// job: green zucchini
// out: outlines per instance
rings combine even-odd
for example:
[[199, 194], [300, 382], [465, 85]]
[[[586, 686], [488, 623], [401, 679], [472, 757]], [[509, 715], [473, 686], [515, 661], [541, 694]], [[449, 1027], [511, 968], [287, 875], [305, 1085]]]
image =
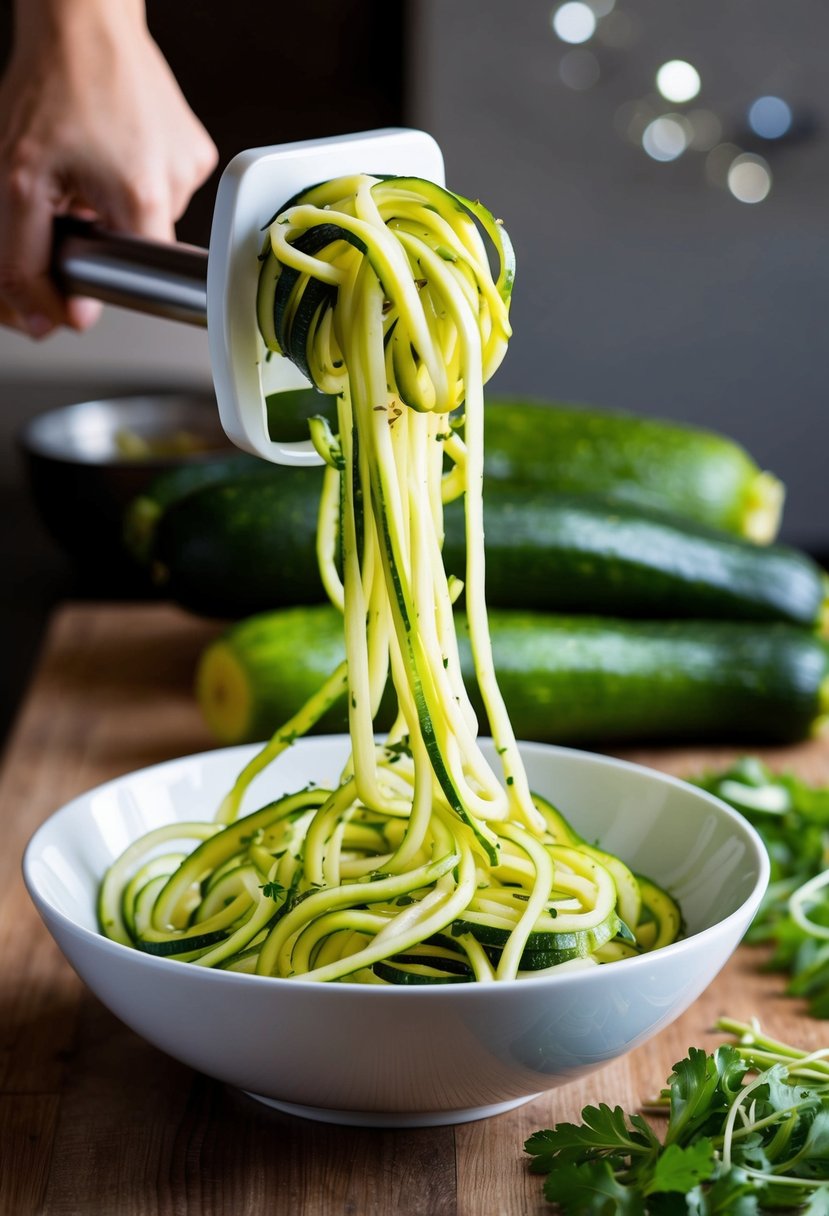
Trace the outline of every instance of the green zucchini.
[[154, 551], [156, 529], [165, 511], [172, 505], [193, 492], [245, 475], [258, 475], [261, 469], [267, 469], [266, 465], [255, 457], [239, 451], [234, 451], [227, 454], [195, 462], [187, 462], [154, 478], [148, 487], [128, 504], [123, 520], [123, 540], [126, 550], [139, 565], [148, 565]]
[[200, 614], [233, 618], [277, 606], [321, 602], [326, 598], [314, 552], [321, 481], [319, 468], [274, 468], [268, 475], [235, 479], [186, 495], [166, 511], [156, 525], [152, 571], [154, 580], [167, 596]]
[[689, 425], [608, 410], [491, 397], [485, 409], [485, 471], [489, 479], [543, 485], [564, 493], [598, 493], [642, 507], [672, 510], [681, 515], [767, 544], [778, 532], [784, 494], [782, 483], [770, 473], [761, 470], [742, 447], [725, 436]]
[[[556, 932], [533, 932], [521, 957], [521, 970], [539, 970], [578, 958], [586, 957], [613, 939], [618, 930], [619, 919], [611, 912], [605, 919], [592, 928], [584, 931]], [[456, 920], [451, 928], [453, 932], [470, 934], [486, 947], [499, 949], [505, 945], [509, 937], [509, 930], [489, 926], [485, 917], [477, 917], [470, 913], [468, 918]]]
[[293, 442], [308, 438], [308, 424], [310, 419], [318, 415], [324, 415], [334, 425], [336, 421], [336, 410], [333, 399], [322, 394], [314, 388], [287, 390], [269, 395], [266, 399], [267, 422], [270, 439], [286, 442]]
[[645, 876], [638, 875], [637, 879], [643, 899], [642, 917], [636, 926], [635, 933], [638, 945], [648, 950], [656, 949], [675, 941], [682, 928], [682, 915], [678, 904], [667, 892]]
[[[823, 625], [828, 582], [822, 569], [806, 555], [782, 545], [763, 546], [669, 512], [591, 497], [559, 495], [542, 486], [520, 486], [490, 480], [485, 493], [485, 537], [487, 560], [487, 601], [494, 607], [645, 617], [780, 620], [812, 628]], [[464, 577], [463, 513], [460, 502], [446, 507], [444, 556], [448, 572]]]
[[[156, 527], [166, 510], [194, 491], [244, 477], [273, 477], [284, 471], [255, 456], [230, 448], [226, 453], [190, 461], [159, 475], [147, 488], [128, 505], [123, 522], [123, 538], [126, 549], [140, 565], [149, 565], [154, 553]], [[328, 400], [313, 389], [299, 389], [271, 395], [266, 399], [268, 428], [271, 439], [291, 442], [308, 438], [308, 420], [315, 415], [328, 413], [332, 418], [334, 411], [328, 409]]]
[[[490, 606], [626, 616], [782, 620], [812, 628], [822, 624], [827, 586], [823, 571], [805, 555], [784, 546], [762, 546], [674, 515], [585, 496], [560, 496], [541, 486], [522, 487], [495, 481], [487, 485], [485, 499], [487, 598]], [[237, 479], [199, 489], [170, 506], [156, 526], [154, 574], [167, 595], [194, 611], [216, 616], [241, 617], [276, 607], [326, 600], [315, 557], [316, 517], [321, 478], [319, 469], [277, 469], [264, 476]], [[465, 560], [463, 505], [457, 501], [446, 507], [444, 557], [447, 570], [463, 580]]]
[[[488, 480], [540, 486], [564, 494], [599, 495], [639, 507], [660, 509], [767, 544], [777, 536], [785, 488], [771, 473], [761, 471], [744, 449], [727, 437], [687, 425], [601, 409], [493, 397], [486, 406], [485, 466]], [[200, 462], [158, 479], [128, 511], [125, 528], [128, 547], [142, 563], [152, 554], [152, 533], [164, 509], [200, 485], [222, 481], [244, 469], [247, 473], [280, 473], [252, 457], [236, 456]], [[273, 439], [296, 440], [307, 436], [308, 420], [317, 413], [334, 420], [330, 400], [311, 388], [270, 395], [267, 401], [269, 431]]]
[[474, 980], [474, 975], [468, 966], [465, 971], [451, 971], [438, 965], [430, 966], [421, 962], [403, 961], [393, 958], [386, 962], [375, 963], [373, 969], [376, 976], [388, 983], [406, 986], [422, 986], [426, 985], [467, 983]]
[[[800, 628], [783, 624], [683, 621], [628, 621], [595, 617], [568, 617], [496, 610], [490, 613], [492, 645], [499, 681], [517, 738], [572, 744], [709, 740], [750, 743], [798, 741], [820, 730], [829, 708], [829, 648], [820, 638]], [[342, 619], [332, 607], [318, 606], [277, 611], [238, 622], [207, 648], [199, 663], [196, 684], [198, 700], [208, 725], [222, 743], [263, 739], [294, 713], [343, 659]], [[322, 717], [317, 730], [346, 730], [345, 705]], [[458, 625], [464, 672], [472, 670], [462, 613]], [[380, 714], [379, 729], [389, 725], [388, 710]], [[473, 704], [482, 712], [473, 687]]]

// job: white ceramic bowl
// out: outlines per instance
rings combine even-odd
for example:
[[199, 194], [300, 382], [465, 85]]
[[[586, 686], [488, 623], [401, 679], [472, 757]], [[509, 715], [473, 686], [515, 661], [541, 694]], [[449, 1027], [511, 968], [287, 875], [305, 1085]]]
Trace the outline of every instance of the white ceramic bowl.
[[[35, 904], [67, 959], [97, 996], [126, 1024], [172, 1057], [288, 1111], [331, 1122], [384, 1126], [410, 1126], [457, 1122], [497, 1113], [603, 1065], [649, 1038], [683, 1012], [711, 981], [741, 940], [769, 879], [767, 856], [754, 830], [718, 800], [669, 776], [606, 757], [534, 743], [522, 746], [532, 788], [554, 801], [581, 832], [669, 888], [681, 903], [688, 931], [684, 940], [651, 954], [601, 967], [499, 984], [408, 989], [276, 979], [209, 970], [137, 952], [98, 935], [94, 899], [104, 869], [137, 835], [175, 819], [211, 818], [219, 797], [255, 749], [240, 746], [172, 761], [117, 779], [74, 800], [50, 818], [35, 834], [24, 857], [24, 877]], [[347, 751], [347, 739], [330, 736], [300, 741], [252, 786], [246, 810], [306, 783], [334, 781]]]

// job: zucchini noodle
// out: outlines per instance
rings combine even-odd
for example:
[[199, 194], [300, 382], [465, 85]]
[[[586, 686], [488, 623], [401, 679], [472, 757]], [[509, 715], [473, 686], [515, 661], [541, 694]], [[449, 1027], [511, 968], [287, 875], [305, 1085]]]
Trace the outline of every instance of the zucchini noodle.
[[[326, 466], [319, 516], [317, 552], [326, 592], [343, 614], [347, 661], [244, 768], [197, 847], [182, 855], [182, 838], [199, 834], [172, 826], [132, 846], [112, 867], [102, 886], [99, 914], [103, 932], [149, 953], [261, 975], [380, 984], [450, 983], [512, 979], [573, 963], [592, 965], [642, 952], [677, 936], [681, 918], [670, 896], [581, 839], [553, 807], [532, 794], [496, 678], [487, 622], [483, 523], [483, 386], [500, 364], [510, 336], [508, 313], [515, 264], [507, 233], [481, 205], [419, 179], [355, 176], [323, 183], [295, 198], [271, 222], [262, 259], [256, 314], [268, 351], [292, 359], [321, 392], [337, 398], [338, 434], [321, 418], [311, 422], [311, 437]], [[334, 790], [305, 789], [239, 819], [241, 803], [253, 778], [346, 693], [352, 754]], [[443, 504], [464, 496], [467, 560], [463, 590], [475, 671], [498, 761], [490, 764], [478, 743], [478, 724], [461, 675], [452, 606], [462, 587], [447, 577], [442, 560]], [[375, 741], [374, 720], [389, 679], [397, 696], [398, 718], [384, 743]]]

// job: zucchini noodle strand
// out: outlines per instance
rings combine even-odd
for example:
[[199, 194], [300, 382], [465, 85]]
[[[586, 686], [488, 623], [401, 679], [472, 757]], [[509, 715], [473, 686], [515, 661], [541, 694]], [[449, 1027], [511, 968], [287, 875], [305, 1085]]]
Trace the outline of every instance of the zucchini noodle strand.
[[[260, 332], [270, 352], [291, 359], [323, 393], [336, 398], [337, 434], [322, 417], [310, 422], [312, 441], [326, 464], [318, 518], [317, 557], [326, 593], [343, 615], [346, 661], [242, 770], [210, 825], [174, 825], [135, 844], [112, 866], [101, 888], [99, 923], [114, 940], [182, 961], [287, 979], [382, 984], [497, 982], [635, 955], [676, 937], [682, 919], [670, 896], [650, 880], [635, 877], [621, 861], [583, 842], [558, 811], [532, 793], [495, 674], [486, 608], [483, 503], [484, 385], [503, 359], [510, 334], [508, 312], [515, 266], [507, 233], [482, 205], [417, 178], [354, 175], [313, 186], [276, 215], [267, 232], [256, 305]], [[346, 695], [351, 753], [333, 789], [308, 788], [239, 818], [251, 781]], [[463, 588], [473, 662], [497, 759], [491, 764], [480, 746], [476, 716], [463, 681], [452, 605]], [[442, 560], [444, 503], [464, 499], [467, 560], [463, 583], [447, 576]], [[391, 692], [397, 700], [397, 720], [383, 743], [374, 738], [380, 701]], [[190, 854], [170, 850], [187, 839], [198, 841]]]

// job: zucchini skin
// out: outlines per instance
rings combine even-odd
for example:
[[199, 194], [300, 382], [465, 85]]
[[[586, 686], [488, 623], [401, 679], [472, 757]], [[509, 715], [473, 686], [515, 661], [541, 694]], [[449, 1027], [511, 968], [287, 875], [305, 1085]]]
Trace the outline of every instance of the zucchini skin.
[[640, 507], [670, 510], [688, 518], [763, 542], [771, 541], [778, 533], [784, 488], [779, 481], [761, 470], [743, 447], [723, 435], [696, 427], [617, 411], [505, 398], [489, 398], [485, 413], [485, 472], [490, 479], [550, 486], [560, 493], [602, 494]]
[[123, 517], [123, 543], [130, 556], [140, 565], [148, 565], [154, 552], [156, 530], [165, 511], [190, 493], [239, 477], [258, 476], [264, 463], [246, 453], [234, 452], [227, 455], [196, 462], [189, 462], [156, 477], [146, 489], [129, 503]]
[[156, 585], [182, 605], [202, 615], [235, 618], [278, 606], [321, 603], [326, 598], [316, 561], [315, 542], [322, 475], [318, 468], [276, 468], [265, 465], [267, 475], [239, 478], [188, 494], [165, 511], [156, 527], [152, 574]]
[[[198, 460], [189, 461], [160, 475], [137, 497], [128, 505], [123, 521], [123, 541], [128, 552], [139, 565], [149, 565], [154, 554], [156, 529], [164, 512], [189, 494], [205, 487], [244, 477], [272, 477], [274, 466], [256, 456], [229, 448], [226, 454], [217, 454]], [[330, 400], [313, 389], [299, 389], [269, 395], [265, 400], [270, 438], [289, 442], [308, 439], [308, 420], [316, 414], [324, 414], [334, 421], [336, 414]]]
[[[620, 412], [548, 402], [491, 397], [486, 406], [485, 466], [488, 483], [506, 481], [519, 486], [537, 485], [560, 494], [598, 495], [642, 508], [672, 511], [679, 516], [767, 543], [777, 535], [784, 488], [771, 474], [763, 473], [744, 449], [727, 437], [698, 428]], [[245, 472], [273, 472], [265, 462], [237, 454], [159, 479], [140, 498], [143, 508], [130, 511], [138, 525], [127, 523], [127, 544], [140, 561], [147, 561], [153, 550], [153, 532], [162, 513], [199, 484], [213, 484]], [[267, 401], [269, 431], [273, 436], [288, 440], [307, 436], [308, 418], [319, 413], [334, 421], [330, 399], [310, 389], [271, 395]]]
[[[732, 620], [783, 621], [811, 628], [821, 625], [828, 584], [823, 570], [805, 554], [781, 545], [759, 546], [743, 538], [661, 511], [593, 497], [556, 495], [541, 487], [491, 482], [486, 486], [484, 515], [487, 559], [487, 602], [494, 607], [646, 618], [706, 618]], [[444, 556], [448, 572], [464, 578], [463, 514], [459, 502], [446, 507]]]
[[785, 624], [746, 624], [735, 622], [663, 621], [627, 622], [596, 618], [540, 618], [528, 613], [496, 613], [494, 620], [494, 652], [499, 681], [517, 736], [553, 742], [684, 742], [688, 741], [793, 742], [809, 737], [827, 709], [829, 653], [826, 643], [805, 631]]
[[[829, 705], [829, 647], [818, 637], [792, 625], [725, 622], [667, 621], [636, 622], [596, 617], [570, 617], [495, 610], [489, 616], [496, 672], [517, 737], [566, 744], [591, 744], [710, 741], [749, 743], [793, 742], [810, 736], [820, 725]], [[234, 743], [267, 737], [313, 693], [344, 656], [341, 616], [330, 606], [317, 606], [259, 615], [234, 626], [205, 650], [197, 672], [196, 695], [209, 726], [223, 743]], [[457, 614], [464, 677], [470, 682], [471, 663], [463, 614]], [[320, 730], [347, 730], [345, 705], [321, 721]], [[390, 705], [378, 719], [378, 730], [390, 725]], [[476, 688], [469, 687], [476, 710], [483, 714]]]
[[[675, 516], [585, 496], [559, 496], [542, 487], [495, 482], [488, 483], [485, 492], [487, 600], [494, 607], [646, 617], [782, 620], [812, 628], [820, 623], [827, 582], [820, 568], [805, 555], [781, 546], [762, 546]], [[195, 612], [235, 619], [283, 605], [325, 602], [326, 596], [316, 567], [315, 544], [317, 503], [321, 486], [320, 470], [269, 468], [262, 462], [267, 473], [203, 487], [170, 506], [156, 526], [154, 578], [167, 594]], [[447, 571], [464, 579], [465, 547], [462, 503], [452, 503], [446, 507], [444, 557]]]

